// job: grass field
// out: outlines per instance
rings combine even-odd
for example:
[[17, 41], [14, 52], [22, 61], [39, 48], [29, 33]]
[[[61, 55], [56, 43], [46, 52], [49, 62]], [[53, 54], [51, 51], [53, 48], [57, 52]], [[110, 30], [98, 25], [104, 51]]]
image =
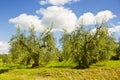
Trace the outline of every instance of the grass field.
[[120, 80], [120, 61], [107, 61], [103, 62], [100, 62], [93, 65], [88, 69], [78, 69], [62, 68], [39, 68], [33, 69], [20, 65], [14, 65], [16, 64], [10, 65], [6, 65], [1, 63], [0, 66], [0, 80]]

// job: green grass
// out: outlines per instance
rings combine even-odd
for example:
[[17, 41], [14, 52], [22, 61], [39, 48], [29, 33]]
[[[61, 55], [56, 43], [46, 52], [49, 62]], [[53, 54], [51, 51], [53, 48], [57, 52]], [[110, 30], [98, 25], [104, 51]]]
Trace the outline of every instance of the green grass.
[[99, 62], [97, 63], [92, 65], [92, 67], [100, 67], [103, 68], [101, 67], [105, 68], [103, 67], [108, 68], [120, 68], [120, 60], [107, 60], [109, 61]]
[[[57, 63], [52, 63], [45, 68], [41, 68], [31, 69], [21, 65], [15, 64], [17, 65], [13, 64], [13, 65], [0, 64], [0, 80], [119, 80], [120, 78], [120, 61], [106, 61], [104, 62], [100, 62], [93, 65], [88, 69], [78, 69], [62, 68], [47, 68], [53, 64], [57, 66]], [[59, 66], [61, 66], [60, 62], [59, 64], [58, 62]]]
[[0, 65], [2, 63], [2, 59], [0, 59]]
[[74, 68], [77, 64], [74, 63], [70, 61], [55, 62], [53, 61], [54, 62], [50, 62], [46, 67], [51, 68]]

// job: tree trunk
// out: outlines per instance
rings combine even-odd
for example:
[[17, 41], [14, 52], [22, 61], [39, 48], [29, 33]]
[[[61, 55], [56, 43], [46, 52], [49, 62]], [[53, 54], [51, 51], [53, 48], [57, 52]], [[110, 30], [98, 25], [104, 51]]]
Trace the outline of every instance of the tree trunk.
[[84, 46], [84, 53], [82, 57], [82, 66], [80, 67], [85, 68], [89, 68], [90, 64], [89, 63], [89, 59], [87, 51], [87, 41]]
[[29, 65], [31, 61], [31, 58], [29, 57], [27, 57], [27, 65]]
[[34, 54], [33, 57], [34, 62], [32, 66], [32, 68], [40, 67], [39, 66], [39, 55], [38, 54]]
[[82, 59], [82, 63], [81, 67], [84, 68], [89, 68], [90, 64], [89, 66], [89, 61], [86, 53], [85, 55], [83, 55]]

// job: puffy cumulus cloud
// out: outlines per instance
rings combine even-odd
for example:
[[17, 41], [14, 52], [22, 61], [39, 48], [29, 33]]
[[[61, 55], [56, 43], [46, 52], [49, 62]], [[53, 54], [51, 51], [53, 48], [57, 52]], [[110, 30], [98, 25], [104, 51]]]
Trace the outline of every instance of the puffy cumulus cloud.
[[95, 24], [96, 19], [95, 18], [94, 14], [93, 14], [89, 12], [88, 13], [84, 13], [81, 17], [80, 15], [79, 22], [81, 24], [88, 25]]
[[111, 11], [107, 10], [103, 11], [102, 11], [96, 14], [98, 15], [94, 16], [96, 17], [96, 22], [97, 20], [99, 24], [100, 23], [104, 20], [107, 21], [111, 19], [116, 17], [116, 15], [114, 15]]
[[117, 25], [111, 28], [108, 28], [109, 33], [120, 32], [120, 25]]
[[18, 17], [9, 19], [9, 22], [15, 24], [16, 27], [18, 27], [18, 24], [20, 28], [23, 29], [28, 30], [30, 28], [34, 27], [35, 31], [42, 31], [46, 28], [42, 26], [41, 21], [39, 18], [39, 17], [31, 15], [23, 14], [19, 15]]
[[10, 46], [7, 42], [1, 41], [0, 42], [0, 54], [7, 53], [9, 52]]
[[72, 32], [70, 31], [74, 30], [77, 20], [77, 19], [76, 15], [72, 12], [72, 10], [67, 9], [63, 7], [54, 6], [50, 6], [52, 7], [48, 7], [47, 9], [42, 9], [35, 11], [39, 14], [42, 14], [43, 16], [41, 20], [42, 24], [45, 26], [50, 27], [52, 25], [55, 31], [56, 30], [60, 30], [65, 29], [69, 32]]
[[78, 23], [80, 24], [89, 25], [93, 25], [97, 23], [102, 23], [103, 20], [108, 21], [111, 19], [116, 17], [116, 15], [114, 15], [111, 11], [107, 10], [103, 11], [101, 11], [97, 13], [97, 15], [92, 14], [94, 13], [87, 12], [89, 13], [84, 13], [83, 15], [79, 17]]
[[[100, 23], [104, 20], [108, 21], [113, 18], [117, 16], [112, 13], [112, 12], [108, 10], [98, 12], [95, 16], [93, 13], [89, 12], [85, 13], [78, 18], [80, 19], [77, 19], [76, 15], [70, 9], [58, 6], [51, 6], [47, 8], [40, 8], [40, 9], [36, 11], [36, 13], [42, 15], [41, 19], [40, 20], [38, 16], [23, 14], [19, 15], [18, 17], [9, 19], [9, 22], [15, 24], [15, 26], [19, 26], [18, 25], [23, 29], [26, 29], [27, 30], [32, 27], [34, 27], [36, 31], [40, 31], [40, 32], [44, 31], [47, 27], [53, 27], [53, 31], [59, 31], [57, 30], [62, 31], [64, 29], [66, 29], [68, 33], [69, 32], [73, 31], [76, 27], [77, 24], [92, 25], [96, 24], [97, 22]], [[113, 28], [110, 28], [109, 31], [114, 32], [115, 32], [117, 28], [118, 30], [118, 25], [113, 31]]]
[[58, 6], [62, 5], [73, 2], [77, 2], [81, 0], [40, 0], [40, 3], [41, 5], [50, 4]]

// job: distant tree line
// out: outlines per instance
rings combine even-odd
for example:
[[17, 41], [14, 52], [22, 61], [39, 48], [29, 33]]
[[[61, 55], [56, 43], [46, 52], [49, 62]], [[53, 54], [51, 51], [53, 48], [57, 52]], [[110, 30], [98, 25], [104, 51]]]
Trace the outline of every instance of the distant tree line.
[[107, 24], [103, 22], [102, 24], [96, 25], [95, 26], [96, 31], [92, 32], [91, 29], [86, 29], [84, 25], [79, 25], [75, 30], [70, 33], [67, 33], [65, 29], [60, 40], [60, 42], [62, 47], [60, 51], [56, 46], [56, 42], [53, 34], [51, 30], [53, 29], [51, 28], [50, 28], [40, 33], [39, 34], [35, 32], [34, 28], [32, 28], [28, 31], [25, 31], [21, 30], [18, 26], [16, 34], [14, 34], [11, 38], [10, 43], [11, 47], [10, 52], [9, 54], [1, 54], [0, 57], [5, 63], [13, 63], [27, 65], [31, 65], [32, 68], [37, 67], [44, 66], [48, 64], [53, 61], [58, 62], [67, 61], [65, 62], [69, 61], [77, 64], [76, 67], [77, 68], [89, 68], [90, 66], [91, 65], [97, 62], [111, 59], [115, 59], [119, 60], [120, 58], [120, 41], [118, 42], [116, 42], [114, 36], [108, 32], [108, 28]]

